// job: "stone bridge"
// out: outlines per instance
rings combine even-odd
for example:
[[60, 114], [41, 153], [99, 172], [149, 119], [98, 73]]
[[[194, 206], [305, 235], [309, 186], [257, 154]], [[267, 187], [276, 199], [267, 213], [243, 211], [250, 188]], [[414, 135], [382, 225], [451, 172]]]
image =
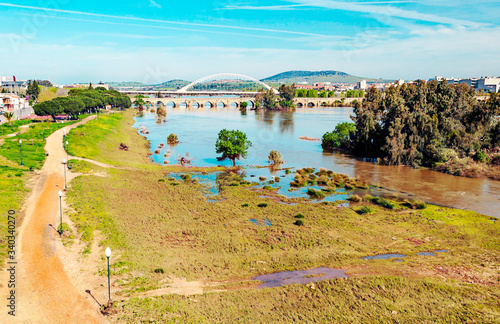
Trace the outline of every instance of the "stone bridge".
[[[207, 106], [214, 107], [222, 106], [223, 108], [227, 108], [231, 106], [239, 108], [242, 102], [248, 102], [249, 109], [255, 105], [255, 98], [230, 98], [212, 97], [210, 98], [142, 98], [149, 106], [156, 106], [160, 104], [171, 106], [175, 108], [183, 107], [188, 108], [197, 108], [205, 106], [208, 102]], [[332, 105], [337, 103], [349, 104], [356, 100], [363, 100], [363, 98], [345, 98], [333, 97], [331, 98], [295, 98], [294, 102], [297, 107], [319, 107], [325, 105]], [[134, 102], [136, 98], [131, 98], [132, 102]]]

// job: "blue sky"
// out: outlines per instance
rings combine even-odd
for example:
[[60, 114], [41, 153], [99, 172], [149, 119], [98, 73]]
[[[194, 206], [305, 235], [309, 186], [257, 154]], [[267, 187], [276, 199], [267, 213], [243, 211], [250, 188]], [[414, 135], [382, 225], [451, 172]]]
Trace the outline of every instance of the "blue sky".
[[57, 83], [112, 81], [137, 81], [147, 83], [158, 83], [172, 79], [194, 80], [212, 74], [226, 72], [245, 74], [259, 79], [288, 70], [337, 70], [360, 76], [379, 78], [428, 79], [436, 75], [460, 77], [500, 75], [500, 4], [499, 0], [455, 1], [400, 0], [358, 1], [307, 0], [275, 1], [248, 0], [190, 1], [166, 0], [106, 1], [45, 0], [31, 1], [18, 0], [14, 2], [0, 2], [0, 16], [2, 28], [0, 32], [0, 75], [14, 75], [23, 79], [33, 78], [50, 79]]

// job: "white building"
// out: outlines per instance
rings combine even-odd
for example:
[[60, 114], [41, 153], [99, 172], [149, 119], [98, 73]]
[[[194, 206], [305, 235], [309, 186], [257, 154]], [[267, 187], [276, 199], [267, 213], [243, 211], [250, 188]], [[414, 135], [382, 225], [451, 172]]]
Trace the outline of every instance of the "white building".
[[357, 88], [361, 90], [366, 90], [367, 88], [367, 82], [366, 80], [362, 80], [358, 82]]
[[8, 112], [13, 112], [17, 110], [24, 109], [29, 107], [29, 103], [28, 102], [25, 98], [12, 94], [0, 94], [0, 110]]
[[0, 87], [9, 89], [11, 93], [12, 92], [17, 92], [21, 89], [27, 89], [27, 81], [23, 80], [17, 80], [15, 76], [0, 76]]
[[471, 87], [477, 91], [481, 90], [487, 92], [500, 92], [500, 77], [496, 77], [470, 78], [465, 79], [459, 78], [444, 78], [436, 75], [435, 80], [440, 81], [445, 80], [451, 84], [459, 84], [464, 83]]

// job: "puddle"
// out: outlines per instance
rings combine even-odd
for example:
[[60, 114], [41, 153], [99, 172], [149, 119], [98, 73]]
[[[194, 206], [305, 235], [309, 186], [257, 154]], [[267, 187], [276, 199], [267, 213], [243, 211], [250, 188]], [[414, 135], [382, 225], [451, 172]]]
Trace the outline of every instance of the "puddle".
[[376, 255], [363, 257], [362, 259], [364, 260], [381, 259], [401, 258], [407, 257], [407, 255], [399, 254], [383, 254], [379, 255]]
[[272, 222], [266, 219], [262, 221], [259, 221], [255, 219], [249, 219], [249, 221], [258, 226], [262, 226], [260, 225], [267, 226], [272, 226]]
[[433, 252], [417, 252], [416, 254], [420, 256], [435, 256], [437, 255]]
[[434, 250], [434, 252], [439, 253], [448, 253], [451, 251], [447, 250]]
[[286, 271], [271, 274], [261, 275], [255, 277], [252, 279], [265, 282], [257, 287], [258, 289], [265, 288], [278, 287], [289, 284], [304, 284], [328, 279], [339, 278], [348, 278], [348, 276], [344, 270], [333, 269], [325, 267], [316, 268], [308, 270]]

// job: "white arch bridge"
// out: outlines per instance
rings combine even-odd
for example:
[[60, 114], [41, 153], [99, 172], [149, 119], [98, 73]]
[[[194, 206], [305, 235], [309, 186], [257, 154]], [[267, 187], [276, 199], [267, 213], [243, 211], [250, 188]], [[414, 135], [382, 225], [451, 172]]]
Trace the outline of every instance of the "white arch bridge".
[[215, 74], [204, 77], [197, 80], [183, 87], [176, 91], [181, 93], [185, 92], [194, 91], [192, 90], [195, 86], [212, 81], [210, 82], [219, 82], [221, 83], [225, 82], [230, 83], [230, 81], [248, 81], [259, 84], [259, 85], [268, 90], [272, 89], [276, 94], [278, 91], [265, 83], [252, 77], [246, 76], [241, 74], [231, 73], [218, 73], [220, 74]]

